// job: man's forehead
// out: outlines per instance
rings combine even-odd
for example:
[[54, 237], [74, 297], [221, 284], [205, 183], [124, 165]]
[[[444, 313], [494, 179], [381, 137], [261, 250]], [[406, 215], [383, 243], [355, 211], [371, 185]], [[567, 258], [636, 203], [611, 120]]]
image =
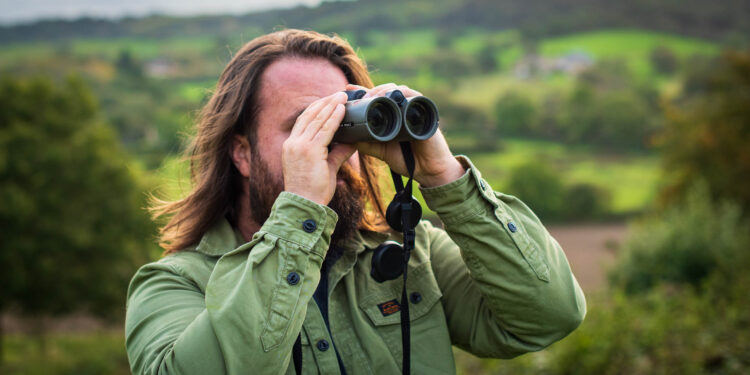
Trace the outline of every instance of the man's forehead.
[[333, 94], [334, 92], [343, 90], [347, 82], [346, 78], [341, 70], [327, 60], [320, 58], [285, 57], [271, 64], [262, 75], [261, 84], [261, 103], [265, 103], [289, 96], [308, 96], [321, 97]]

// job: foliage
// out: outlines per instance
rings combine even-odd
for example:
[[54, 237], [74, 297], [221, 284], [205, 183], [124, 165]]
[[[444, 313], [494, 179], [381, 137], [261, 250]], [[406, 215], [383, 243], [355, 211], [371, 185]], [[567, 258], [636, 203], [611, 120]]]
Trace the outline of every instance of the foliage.
[[678, 69], [679, 59], [669, 47], [663, 45], [659, 45], [652, 50], [650, 57], [652, 63], [657, 72], [664, 74], [672, 74]]
[[555, 219], [559, 215], [562, 208], [564, 187], [559, 173], [546, 164], [536, 162], [533, 162], [516, 167], [511, 171], [507, 186], [507, 192], [516, 196], [522, 200], [542, 219]]
[[0, 313], [12, 309], [28, 315], [57, 314], [86, 310], [99, 315], [120, 315], [127, 283], [136, 266], [146, 260], [153, 234], [152, 224], [142, 208], [145, 203], [139, 176], [120, 149], [111, 130], [99, 122], [95, 103], [89, 91], [80, 80], [70, 78], [64, 85], [56, 85], [45, 79], [15, 79], [4, 76], [0, 81], [0, 202], [0, 236], [4, 239], [0, 251], [0, 263], [7, 266], [0, 275]]
[[694, 180], [700, 179], [705, 181], [712, 196], [733, 200], [740, 205], [744, 213], [750, 213], [750, 146], [750, 74], [750, 51], [726, 52], [719, 60], [696, 65], [687, 78], [682, 95], [667, 107], [667, 125], [661, 137], [665, 167], [669, 182], [662, 195], [663, 200], [668, 203], [684, 196]]
[[648, 139], [656, 127], [656, 94], [650, 89], [638, 87], [632, 83], [632, 77], [626, 66], [618, 61], [604, 61], [581, 75], [574, 91], [568, 99], [558, 124], [567, 141], [580, 142], [621, 149], [644, 148], [649, 144]]
[[714, 275], [707, 281], [706, 290], [701, 294], [690, 288], [657, 287], [644, 294], [630, 296], [618, 289], [607, 290], [606, 294], [588, 295], [587, 317], [581, 326], [569, 336], [541, 352], [527, 354], [509, 361], [486, 359], [480, 360], [462, 352], [457, 353], [458, 374], [497, 374], [502, 373], [548, 375], [558, 374], [595, 375], [656, 374], [745, 374], [750, 366], [750, 332], [747, 328], [750, 323], [747, 313], [750, 309], [750, 276], [739, 274], [730, 281]]
[[720, 270], [725, 273], [731, 265], [743, 258], [750, 248], [750, 239], [747, 233], [747, 223], [742, 221], [737, 207], [727, 203], [714, 204], [708, 195], [704, 185], [696, 185], [681, 203], [674, 205], [661, 214], [646, 220], [640, 224], [637, 231], [631, 236], [622, 249], [620, 258], [610, 277], [613, 284], [620, 285], [628, 292], [632, 293], [645, 291], [661, 283], [686, 284], [698, 287], [713, 271]]
[[579, 183], [568, 187], [564, 193], [563, 202], [563, 208], [562, 216], [575, 219], [586, 219], [590, 220], [602, 217], [610, 213], [611, 192], [601, 187], [595, 185], [584, 183]]
[[21, 334], [7, 335], [7, 359], [4, 365], [0, 365], [0, 373], [6, 374], [51, 375], [97, 375], [101, 374], [122, 375], [131, 374], [124, 346], [123, 330], [114, 331], [98, 331], [82, 333], [58, 333], [50, 334], [47, 338], [47, 350], [42, 350], [31, 337]]
[[523, 135], [531, 133], [536, 122], [535, 118], [537, 110], [534, 102], [521, 92], [515, 91], [509, 91], [498, 100], [495, 109], [496, 122], [501, 133], [512, 135]]
[[460, 153], [473, 152], [477, 153], [498, 151], [501, 147], [500, 136], [491, 120], [482, 112], [472, 107], [454, 102], [448, 93], [438, 90], [426, 94], [435, 102], [439, 105], [439, 109], [440, 124], [442, 131], [450, 136], [455, 135], [463, 135], [470, 139], [469, 144], [455, 144], [452, 150], [456, 153]]
[[603, 188], [588, 184], [580, 183], [570, 186], [564, 186], [562, 174], [547, 164], [537, 161], [523, 164], [511, 170], [506, 189], [508, 193], [515, 195], [522, 200], [543, 220], [554, 221], [566, 219], [582, 220], [598, 218], [609, 210], [609, 193]]
[[733, 34], [747, 40], [748, 29], [747, 20], [750, 9], [745, 0], [726, 0], [719, 2], [707, 2], [695, 0], [678, 0], [658, 1], [640, 0], [614, 3], [604, 0], [509, 0], [501, 2], [486, 0], [361, 0], [349, 1], [323, 2], [314, 8], [300, 7], [232, 16], [220, 15], [183, 18], [156, 15], [144, 18], [127, 18], [120, 20], [111, 20], [84, 18], [75, 21], [57, 20], [40, 21], [33, 24], [0, 28], [0, 43], [22, 42], [48, 40], [67, 40], [94, 35], [101, 37], [137, 37], [160, 38], [178, 36], [191, 36], [195, 37], [239, 34], [254, 35], [261, 31], [269, 31], [280, 25], [299, 28], [352, 33], [358, 35], [366, 31], [383, 30], [402, 32], [417, 28], [442, 29], [444, 33], [453, 32], [467, 28], [501, 29], [518, 29], [535, 38], [607, 27], [652, 29], [719, 40]]
[[553, 140], [576, 144], [588, 144], [610, 150], [642, 150], [650, 146], [653, 133], [661, 126], [657, 105], [658, 94], [654, 88], [636, 83], [634, 78], [624, 61], [616, 60], [603, 60], [580, 74], [572, 90], [568, 94], [551, 91], [536, 100], [525, 93], [529, 90], [508, 90], [496, 103], [494, 109], [496, 121], [502, 133]]

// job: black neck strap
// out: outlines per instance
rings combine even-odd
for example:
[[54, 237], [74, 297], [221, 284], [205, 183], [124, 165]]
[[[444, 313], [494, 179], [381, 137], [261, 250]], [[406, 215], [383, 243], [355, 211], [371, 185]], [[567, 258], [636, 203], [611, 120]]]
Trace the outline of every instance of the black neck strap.
[[391, 170], [391, 174], [397, 194], [396, 196], [399, 201], [393, 203], [401, 205], [401, 220], [403, 232], [403, 283], [401, 301], [400, 305], [403, 358], [402, 369], [403, 374], [410, 374], [410, 333], [409, 302], [406, 288], [407, 282], [407, 277], [408, 263], [411, 251], [415, 245], [415, 227], [417, 223], [410, 220], [413, 208], [414, 201], [412, 197], [412, 186], [415, 162], [410, 142], [400, 142], [400, 146], [409, 177], [405, 186], [402, 180], [402, 176], [396, 173]]

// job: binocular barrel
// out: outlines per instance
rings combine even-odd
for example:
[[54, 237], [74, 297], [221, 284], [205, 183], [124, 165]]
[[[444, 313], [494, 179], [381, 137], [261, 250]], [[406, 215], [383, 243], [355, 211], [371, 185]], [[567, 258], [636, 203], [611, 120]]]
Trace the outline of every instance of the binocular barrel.
[[398, 89], [388, 93], [383, 97], [361, 99], [366, 92], [362, 90], [355, 91], [346, 91], [349, 99], [345, 105], [345, 114], [339, 128], [334, 135], [333, 141], [341, 143], [402, 141], [423, 140], [430, 138], [438, 130], [438, 113], [436, 105], [428, 98], [421, 96], [406, 99]]

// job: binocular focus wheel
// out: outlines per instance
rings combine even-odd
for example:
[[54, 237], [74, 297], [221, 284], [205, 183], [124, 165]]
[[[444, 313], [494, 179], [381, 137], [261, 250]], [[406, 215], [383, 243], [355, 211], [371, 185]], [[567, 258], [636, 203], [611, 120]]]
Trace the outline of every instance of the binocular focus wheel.
[[[390, 227], [397, 231], [403, 232], [401, 200], [401, 193], [397, 193], [393, 200], [386, 209], [386, 220]], [[415, 228], [422, 216], [422, 208], [418, 201], [412, 196], [411, 203], [412, 208], [409, 217], [406, 218], [408, 227]]]

